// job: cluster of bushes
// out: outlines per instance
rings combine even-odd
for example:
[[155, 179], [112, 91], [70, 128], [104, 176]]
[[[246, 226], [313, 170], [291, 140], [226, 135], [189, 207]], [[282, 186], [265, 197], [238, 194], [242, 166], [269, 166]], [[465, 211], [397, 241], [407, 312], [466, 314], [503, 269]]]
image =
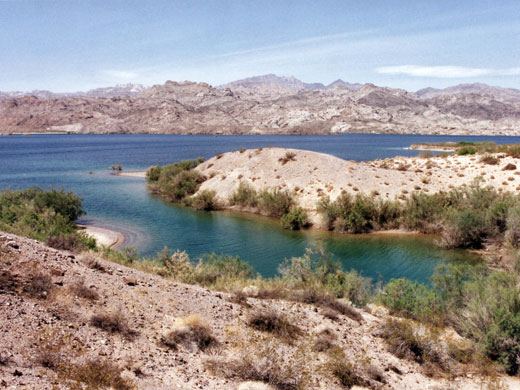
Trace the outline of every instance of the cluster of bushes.
[[23, 190], [6, 190], [0, 193], [0, 230], [32, 238], [46, 242], [51, 246], [60, 249], [75, 250], [92, 249], [96, 247], [95, 240], [77, 231], [76, 220], [85, 213], [82, 207], [82, 199], [73, 193], [54, 189], [46, 190], [36, 187]]
[[354, 196], [343, 190], [335, 201], [331, 201], [328, 196], [323, 197], [319, 202], [317, 207], [318, 212], [322, 213], [325, 225], [330, 230], [334, 230], [351, 233], [364, 233], [375, 230], [395, 227], [398, 219], [401, 215], [401, 209], [398, 202], [378, 199], [362, 194], [357, 194]]
[[477, 351], [502, 364], [510, 375], [519, 373], [520, 356], [520, 279], [517, 275], [501, 271], [489, 271], [480, 266], [457, 266], [451, 265], [439, 267], [432, 278], [432, 288], [404, 279], [396, 279], [389, 282], [378, 297], [381, 303], [390, 308], [393, 314], [436, 325], [450, 325], [465, 337], [474, 341]]
[[282, 226], [286, 229], [298, 230], [309, 226], [310, 224], [308, 216], [305, 210], [300, 207], [296, 206], [293, 197], [289, 191], [284, 191], [277, 189], [271, 190], [265, 189], [259, 192], [246, 182], [241, 182], [235, 192], [229, 199], [230, 205], [237, 205], [249, 209], [254, 209], [255, 211], [268, 216], [279, 218]]
[[452, 248], [480, 248], [488, 240], [507, 241], [513, 246], [519, 246], [520, 228], [517, 223], [520, 219], [520, 200], [518, 196], [510, 193], [500, 193], [490, 188], [484, 188], [477, 182], [472, 186], [430, 195], [422, 192], [411, 194], [404, 202], [378, 199], [360, 193], [353, 196], [345, 191], [333, 202], [328, 196], [321, 199], [317, 208], [322, 215], [324, 223], [330, 230], [352, 233], [364, 233], [369, 231], [399, 227], [426, 233], [437, 233], [442, 235], [442, 242], [444, 246]]
[[508, 144], [498, 145], [493, 142], [473, 142], [462, 141], [454, 143], [452, 142], [434, 143], [426, 143], [423, 145], [453, 148], [458, 155], [484, 154], [495, 153], [503, 153], [508, 156], [516, 158], [520, 158], [520, 144]]
[[157, 194], [169, 201], [175, 203], [181, 203], [188, 206], [192, 206], [198, 209], [205, 210], [212, 210], [218, 208], [215, 191], [206, 191], [194, 198], [190, 197], [197, 192], [200, 186], [207, 178], [194, 169], [198, 165], [204, 161], [203, 157], [195, 160], [187, 160], [164, 166], [156, 166], [150, 167], [147, 171], [146, 178], [149, 190], [153, 193]]

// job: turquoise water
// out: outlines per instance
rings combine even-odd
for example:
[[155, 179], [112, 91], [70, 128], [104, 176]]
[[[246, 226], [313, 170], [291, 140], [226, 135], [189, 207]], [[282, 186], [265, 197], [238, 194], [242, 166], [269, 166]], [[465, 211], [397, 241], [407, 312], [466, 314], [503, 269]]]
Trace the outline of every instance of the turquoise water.
[[435, 246], [431, 237], [373, 235], [369, 236], [348, 236], [316, 231], [294, 232], [281, 229], [276, 221], [267, 218], [227, 212], [201, 212], [167, 204], [147, 193], [144, 179], [112, 176], [107, 168], [113, 164], [122, 164], [125, 170], [142, 170], [151, 165], [162, 164], [200, 156], [208, 158], [216, 154], [242, 148], [252, 148], [272, 146], [291, 147], [329, 153], [345, 159], [360, 161], [404, 155], [413, 155], [417, 152], [402, 149], [413, 143], [469, 140], [476, 141], [483, 140], [501, 143], [520, 142], [520, 137], [456, 137], [434, 136], [370, 135], [353, 134], [336, 136], [195, 136], [163, 135], [56, 135], [0, 137], [0, 188], [24, 188], [34, 185], [72, 190], [84, 198], [84, 206], [88, 213], [84, 222], [124, 231], [128, 240], [127, 245], [136, 247], [140, 255], [153, 255], [165, 247], [186, 250], [193, 258], [209, 251], [237, 256], [253, 265], [255, 270], [266, 276], [274, 275], [280, 262], [285, 258], [302, 255], [306, 249], [321, 241], [347, 269], [353, 268], [374, 279], [388, 280], [393, 277], [405, 277], [423, 282], [427, 281], [436, 266], [448, 262], [467, 261], [471, 257], [466, 252], [441, 250]]

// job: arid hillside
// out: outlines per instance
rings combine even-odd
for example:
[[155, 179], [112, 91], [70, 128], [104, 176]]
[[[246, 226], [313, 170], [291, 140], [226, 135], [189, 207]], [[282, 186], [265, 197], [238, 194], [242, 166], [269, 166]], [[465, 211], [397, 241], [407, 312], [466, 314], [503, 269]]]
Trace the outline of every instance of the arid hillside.
[[[498, 379], [483, 378], [473, 369], [452, 366], [457, 375], [448, 378], [436, 364], [455, 364], [450, 357], [444, 362], [424, 364], [409, 358], [397, 358], [385, 340], [390, 324], [385, 310], [375, 305], [361, 312], [345, 303], [334, 303], [335, 310], [304, 303], [272, 299], [259, 295], [258, 289], [250, 288], [239, 294], [222, 293], [171, 281], [97, 258], [89, 254], [78, 255], [49, 248], [33, 240], [2, 233], [0, 237], [0, 367], [0, 383], [7, 389], [111, 388], [116, 389], [340, 389], [352, 388], [393, 389], [473, 389], [496, 383]], [[447, 332], [430, 348], [440, 348], [443, 344], [463, 345], [464, 341], [453, 332]], [[510, 389], [519, 388], [518, 380], [502, 378]]]

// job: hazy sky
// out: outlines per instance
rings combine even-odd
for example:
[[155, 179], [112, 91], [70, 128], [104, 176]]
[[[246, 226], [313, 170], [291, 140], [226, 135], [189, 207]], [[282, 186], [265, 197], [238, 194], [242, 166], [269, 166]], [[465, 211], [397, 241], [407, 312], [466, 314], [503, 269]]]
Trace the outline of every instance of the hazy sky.
[[117, 0], [0, 0], [0, 90], [50, 89], [56, 91], [82, 90], [119, 83], [142, 83], [148, 85], [174, 80], [204, 81], [216, 85], [241, 78], [268, 73], [296, 77], [307, 82], [329, 83], [339, 78], [352, 82], [365, 82], [414, 90], [428, 86], [443, 87], [460, 83], [481, 82], [520, 89], [520, 1], [434, 0], [285, 1], [239, 0], [233, 1]]

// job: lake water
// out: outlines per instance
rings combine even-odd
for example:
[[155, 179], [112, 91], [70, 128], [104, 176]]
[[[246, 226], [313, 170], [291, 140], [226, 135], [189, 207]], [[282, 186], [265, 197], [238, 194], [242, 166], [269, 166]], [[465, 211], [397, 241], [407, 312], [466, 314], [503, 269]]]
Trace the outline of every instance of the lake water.
[[456, 141], [493, 141], [497, 143], [519, 143], [520, 137], [479, 137], [350, 134], [334, 136], [271, 136], [249, 135], [224, 136], [142, 135], [45, 135], [0, 137], [0, 188], [20, 189], [35, 185], [45, 188], [50, 186], [73, 191], [83, 197], [87, 223], [123, 231], [128, 239], [127, 245], [136, 247], [140, 255], [152, 256], [164, 247], [186, 250], [193, 258], [209, 252], [237, 256], [253, 265], [255, 270], [266, 276], [274, 275], [280, 262], [285, 258], [302, 255], [306, 249], [321, 241], [347, 269], [353, 268], [374, 279], [388, 280], [393, 277], [405, 277], [425, 283], [437, 265], [448, 262], [467, 261], [471, 256], [461, 251], [448, 251], [436, 248], [431, 237], [373, 235], [367, 236], [350, 236], [318, 231], [293, 232], [281, 229], [277, 221], [271, 219], [229, 212], [201, 212], [167, 204], [147, 193], [144, 179], [112, 176], [108, 168], [111, 164], [122, 164], [125, 170], [142, 170], [152, 165], [161, 165], [200, 156], [210, 158], [216, 154], [238, 149], [274, 146], [298, 148], [328, 153], [344, 159], [360, 161], [404, 155], [414, 155], [418, 152], [403, 149], [413, 143]]

